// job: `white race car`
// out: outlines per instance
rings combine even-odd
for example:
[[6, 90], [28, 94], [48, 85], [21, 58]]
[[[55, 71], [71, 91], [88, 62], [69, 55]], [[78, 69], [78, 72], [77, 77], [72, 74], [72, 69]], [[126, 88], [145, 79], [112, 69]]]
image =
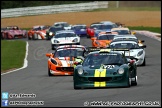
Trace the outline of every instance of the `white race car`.
[[140, 40], [134, 35], [115, 35], [113, 39], [114, 40], [136, 40], [134, 41], [138, 42], [139, 47], [140, 46], [143, 46], [144, 44], [143, 45], [144, 41], [145, 40]]
[[51, 44], [52, 50], [53, 50], [57, 48], [58, 46], [63, 45], [80, 45], [80, 37], [78, 35], [77, 36], [73, 30], [60, 30], [62, 31], [57, 31], [55, 35], [55, 37], [54, 35], [51, 39], [52, 46]]
[[146, 62], [145, 56], [145, 52], [144, 48], [146, 48], [146, 45], [142, 46], [139, 46], [137, 42], [132, 40], [113, 40], [110, 44], [110, 46], [109, 47], [113, 49], [120, 49], [122, 50], [118, 52], [123, 52], [122, 49], [130, 49], [130, 52], [125, 52], [125, 56], [128, 57], [130, 57], [130, 59], [134, 59], [135, 60], [137, 65], [145, 66]]

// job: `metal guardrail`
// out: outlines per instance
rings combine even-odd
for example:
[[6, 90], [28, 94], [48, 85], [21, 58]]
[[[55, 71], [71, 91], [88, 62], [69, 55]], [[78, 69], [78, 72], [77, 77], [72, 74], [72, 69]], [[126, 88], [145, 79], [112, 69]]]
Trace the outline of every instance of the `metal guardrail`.
[[33, 15], [48, 14], [53, 14], [57, 13], [70, 12], [85, 11], [96, 9], [103, 8], [108, 8], [108, 1], [94, 1], [96, 2], [83, 3], [63, 5], [55, 5], [47, 6], [31, 7], [19, 8], [5, 9], [1, 10], [1, 18], [14, 17], [24, 16]]

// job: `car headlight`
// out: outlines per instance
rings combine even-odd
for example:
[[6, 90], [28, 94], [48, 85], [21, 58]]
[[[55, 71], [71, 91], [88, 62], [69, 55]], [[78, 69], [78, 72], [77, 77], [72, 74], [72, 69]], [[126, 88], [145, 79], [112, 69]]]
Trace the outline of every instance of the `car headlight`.
[[54, 43], [59, 43], [59, 41], [55, 40], [54, 39]]
[[51, 32], [49, 34], [51, 37], [53, 33]]
[[83, 69], [81, 68], [78, 69], [78, 74], [81, 74], [79, 75], [83, 74]]
[[137, 55], [137, 56], [141, 56], [143, 54], [143, 50], [141, 51], [139, 51]]
[[77, 42], [79, 40], [76, 38], [71, 42]]
[[51, 59], [51, 62], [56, 65], [57, 65], [57, 62], [53, 59]]
[[124, 73], [124, 69], [123, 68], [119, 68], [118, 72], [119, 74], [123, 74]]

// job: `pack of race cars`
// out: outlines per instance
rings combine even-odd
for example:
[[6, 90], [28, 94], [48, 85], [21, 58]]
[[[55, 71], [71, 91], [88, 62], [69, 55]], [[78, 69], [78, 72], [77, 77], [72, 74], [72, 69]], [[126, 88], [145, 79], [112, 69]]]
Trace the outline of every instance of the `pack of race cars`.
[[[5, 29], [1, 29], [1, 39], [9, 39], [19, 37], [28, 37], [29, 40], [35, 40], [42, 39], [51, 41], [51, 49], [56, 51], [50, 53], [50, 52], [45, 55], [48, 57], [48, 76], [63, 75], [73, 75], [73, 83], [74, 89], [92, 88], [101, 87], [129, 87], [132, 85], [137, 85], [137, 66], [146, 66], [146, 53], [145, 51], [146, 45], [144, 45], [144, 40], [140, 40], [135, 36], [135, 32], [133, 32], [126, 27], [117, 24], [110, 21], [103, 21], [99, 22], [92, 23], [89, 27], [84, 24], [79, 24], [71, 25], [66, 22], [56, 22], [52, 26], [44, 25], [34, 26], [31, 30], [27, 31], [23, 30], [22, 31], [17, 28], [16, 31], [8, 27]], [[80, 41], [82, 36], [86, 36], [86, 37], [91, 39], [92, 43], [92, 47], [85, 46], [81, 45]]]

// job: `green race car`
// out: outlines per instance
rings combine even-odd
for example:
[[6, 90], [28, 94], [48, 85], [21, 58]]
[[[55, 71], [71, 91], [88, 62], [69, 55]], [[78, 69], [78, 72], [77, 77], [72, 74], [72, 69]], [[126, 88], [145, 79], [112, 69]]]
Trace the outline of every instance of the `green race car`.
[[102, 49], [99, 51], [94, 51], [89, 53], [81, 64], [78, 64], [74, 70], [73, 81], [74, 79], [74, 89], [88, 88], [103, 87], [129, 87], [132, 85], [137, 85], [137, 68], [135, 60], [131, 60], [131, 59], [125, 57], [125, 52], [125, 51], [129, 51], [128, 49], [124, 51], [124, 53], [118, 52], [114, 50], [112, 52], [112, 49]]

